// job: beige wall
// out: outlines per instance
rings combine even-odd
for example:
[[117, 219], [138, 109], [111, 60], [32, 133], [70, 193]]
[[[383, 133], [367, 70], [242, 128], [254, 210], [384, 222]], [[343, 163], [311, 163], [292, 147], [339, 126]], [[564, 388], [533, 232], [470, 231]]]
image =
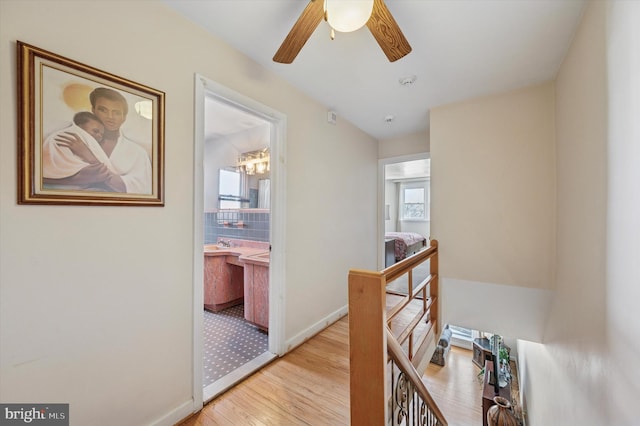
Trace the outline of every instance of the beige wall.
[[640, 34], [637, 30], [640, 8], [636, 2], [591, 2], [558, 75], [556, 105], [558, 174], [558, 245], [557, 292], [549, 318], [544, 345], [520, 342], [521, 364], [524, 370], [524, 394], [531, 424], [637, 425], [637, 397], [640, 393], [640, 368], [636, 361], [640, 352], [640, 329], [635, 313], [639, 295], [640, 271], [637, 266], [640, 249], [637, 236], [640, 229], [640, 206], [637, 195], [640, 191], [640, 144], [640, 126], [638, 122], [640, 91]]
[[541, 342], [553, 284], [553, 266], [555, 250], [554, 150], [553, 83], [540, 85], [436, 108], [431, 111], [431, 215], [431, 237], [439, 240], [443, 322], [496, 333], [512, 338], [518, 337]]
[[546, 289], [551, 288], [554, 251], [554, 186], [555, 180], [553, 142], [553, 84], [547, 84], [435, 108], [431, 114], [432, 201], [432, 236], [442, 241], [441, 276], [483, 282]]
[[640, 21], [640, 2], [613, 2], [610, 6], [607, 24], [607, 65], [608, 103], [608, 165], [607, 252], [606, 338], [610, 376], [606, 382], [609, 412], [609, 424], [630, 425], [638, 422], [637, 398], [640, 393], [640, 365], [637, 361], [640, 357], [640, 326], [637, 303], [640, 298], [640, 269], [638, 262], [640, 251], [640, 150], [640, 33], [637, 26]]
[[[639, 2], [594, 2], [589, 5], [556, 79], [552, 102], [545, 101], [552, 116], [543, 122], [529, 114], [530, 121], [518, 119], [520, 113], [536, 103], [528, 90], [461, 103], [433, 111], [431, 124], [432, 182], [434, 202], [433, 235], [441, 240], [443, 315], [447, 320], [482, 329], [493, 327], [517, 338], [522, 393], [529, 424], [635, 425], [637, 421], [636, 399], [640, 392], [640, 367], [636, 361], [640, 352], [640, 327], [635, 314], [640, 291], [640, 271], [638, 264], [640, 221], [640, 143], [640, 106], [640, 34], [636, 28], [640, 17]], [[548, 194], [555, 195], [555, 200], [548, 203], [554, 213], [548, 228], [541, 222], [529, 224], [534, 231], [544, 233], [540, 240], [556, 245], [557, 257], [548, 259], [548, 286], [539, 278], [536, 283], [553, 291], [486, 283], [506, 277], [502, 262], [485, 265], [487, 249], [498, 260], [510, 259], [489, 246], [503, 241], [487, 229], [512, 229], [511, 223], [528, 213], [503, 209], [527, 201], [509, 191], [514, 179], [522, 187], [521, 179], [536, 164], [551, 168]], [[517, 165], [523, 156], [510, 150], [505, 141], [518, 138], [486, 138], [487, 129], [502, 127], [534, 135], [541, 123], [554, 133], [545, 141], [545, 156], [529, 155], [525, 169], [495, 166], [495, 161]], [[466, 187], [472, 174], [483, 184], [490, 182], [493, 195], [476, 196]], [[534, 252], [522, 258], [518, 249], [513, 255], [529, 264], [519, 272], [535, 278], [529, 268], [541, 266]], [[472, 250], [456, 243], [456, 235], [467, 234], [467, 244], [483, 258], [481, 265], [463, 257]], [[508, 318], [512, 327], [501, 325], [499, 316], [487, 311], [485, 306], [500, 306], [501, 315]], [[494, 166], [483, 170], [473, 169], [476, 157]], [[502, 222], [487, 222], [486, 211], [496, 214]], [[484, 219], [478, 227], [471, 219], [479, 214]], [[504, 101], [511, 107], [499, 110], [494, 107]], [[504, 184], [495, 177], [497, 172], [503, 172]], [[501, 126], [486, 116], [493, 112]], [[556, 235], [546, 233], [556, 222]], [[460, 214], [461, 206], [472, 212]], [[482, 148], [471, 146], [476, 140]], [[517, 267], [518, 262], [503, 262]]]
[[380, 140], [378, 146], [378, 158], [383, 159], [388, 158], [399, 157], [408, 155], [425, 153], [430, 151], [429, 134], [428, 129], [427, 131], [398, 137], [389, 139]]
[[[177, 16], [159, 2], [67, 1], [1, 1], [0, 6], [0, 393], [1, 402], [71, 402], [71, 424], [171, 424], [198, 404], [192, 400], [193, 265], [194, 145], [194, 73], [198, 73], [287, 115], [286, 188], [286, 237], [285, 340], [296, 340], [346, 305], [348, 268], [376, 268], [376, 212], [377, 142], [342, 119], [336, 127], [326, 124], [326, 107], [316, 103], [225, 44]], [[166, 92], [166, 206], [162, 208], [110, 207], [16, 206], [16, 40], [20, 40]], [[329, 163], [333, 173], [325, 174]]]
[[558, 249], [557, 272], [557, 289], [549, 316], [544, 345], [521, 342], [519, 346], [520, 364], [523, 371], [524, 404], [528, 411], [531, 424], [567, 424], [596, 425], [609, 424], [606, 420], [606, 400], [603, 396], [604, 336], [605, 257], [606, 183], [606, 132], [607, 114], [605, 28], [606, 2], [595, 2], [586, 12], [575, 38], [559, 72], [556, 83], [557, 193], [557, 245]]

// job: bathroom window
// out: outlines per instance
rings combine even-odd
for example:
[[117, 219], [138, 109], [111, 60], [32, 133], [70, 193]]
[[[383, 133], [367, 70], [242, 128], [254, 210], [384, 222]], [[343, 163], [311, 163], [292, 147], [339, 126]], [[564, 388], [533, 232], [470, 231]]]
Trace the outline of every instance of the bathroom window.
[[221, 168], [219, 172], [219, 209], [236, 209], [241, 207], [242, 199], [242, 187], [243, 183], [242, 174], [234, 170], [226, 169]]

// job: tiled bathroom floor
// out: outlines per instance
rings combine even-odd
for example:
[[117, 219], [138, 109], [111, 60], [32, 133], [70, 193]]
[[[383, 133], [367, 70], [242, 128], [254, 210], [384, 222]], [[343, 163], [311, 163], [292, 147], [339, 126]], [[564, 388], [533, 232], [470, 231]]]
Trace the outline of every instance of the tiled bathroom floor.
[[204, 356], [203, 383], [205, 387], [262, 354], [268, 349], [268, 334], [245, 321], [243, 305], [238, 305], [216, 313], [204, 310]]

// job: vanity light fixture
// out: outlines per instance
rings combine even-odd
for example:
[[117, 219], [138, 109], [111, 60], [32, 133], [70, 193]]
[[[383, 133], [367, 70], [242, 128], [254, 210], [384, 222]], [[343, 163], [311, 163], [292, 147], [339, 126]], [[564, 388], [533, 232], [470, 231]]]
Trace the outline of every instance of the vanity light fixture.
[[247, 175], [262, 174], [270, 170], [270, 165], [269, 167], [270, 159], [269, 148], [264, 148], [266, 149], [242, 153], [239, 158], [237, 166], [239, 170], [245, 172]]

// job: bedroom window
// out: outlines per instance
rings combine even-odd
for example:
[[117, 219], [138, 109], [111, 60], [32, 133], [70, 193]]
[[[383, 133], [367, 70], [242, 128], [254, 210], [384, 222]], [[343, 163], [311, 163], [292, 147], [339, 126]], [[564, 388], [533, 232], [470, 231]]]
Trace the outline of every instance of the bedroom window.
[[424, 210], [424, 198], [425, 200], [424, 188], [406, 188], [404, 192], [404, 218], [413, 219], [422, 219], [425, 217]]
[[428, 220], [428, 200], [427, 181], [421, 181], [417, 182], [410, 182], [402, 184], [401, 198], [402, 196], [401, 204], [402, 220]]

